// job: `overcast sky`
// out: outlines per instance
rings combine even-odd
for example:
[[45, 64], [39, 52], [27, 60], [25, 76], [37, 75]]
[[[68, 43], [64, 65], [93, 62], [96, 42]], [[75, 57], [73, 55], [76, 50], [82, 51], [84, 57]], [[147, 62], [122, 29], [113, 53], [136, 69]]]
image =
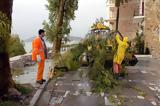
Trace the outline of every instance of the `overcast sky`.
[[[48, 12], [44, 5], [47, 4], [47, 0], [14, 0], [13, 11], [13, 18], [12, 33], [14, 33], [19, 34], [22, 39], [26, 39], [37, 35], [37, 31], [39, 28], [43, 28], [42, 23], [43, 21], [48, 19]], [[89, 30], [91, 25], [96, 19], [97, 18], [102, 17], [106, 18], [107, 17], [106, 0], [79, 0], [79, 7], [77, 12], [76, 10], [76, 16], [75, 20], [71, 22], [71, 24], [72, 30], [70, 35], [73, 36], [75, 36], [84, 37], [85, 35]]]

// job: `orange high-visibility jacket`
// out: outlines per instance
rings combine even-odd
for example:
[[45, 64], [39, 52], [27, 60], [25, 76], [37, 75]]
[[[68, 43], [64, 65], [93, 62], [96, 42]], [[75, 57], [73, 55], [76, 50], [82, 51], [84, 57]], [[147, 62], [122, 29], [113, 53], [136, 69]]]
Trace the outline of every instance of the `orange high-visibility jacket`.
[[41, 59], [41, 60], [45, 60], [44, 47], [43, 43], [40, 37], [36, 37], [32, 42], [32, 60], [35, 61], [37, 60], [37, 55], [40, 55]]

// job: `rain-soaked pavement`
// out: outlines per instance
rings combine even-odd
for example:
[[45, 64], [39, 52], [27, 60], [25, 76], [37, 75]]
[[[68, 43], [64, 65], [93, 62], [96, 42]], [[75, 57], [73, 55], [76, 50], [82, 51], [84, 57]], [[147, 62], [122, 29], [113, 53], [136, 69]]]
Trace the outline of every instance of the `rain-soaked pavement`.
[[[36, 81], [36, 77], [37, 69], [38, 65], [36, 64], [32, 66], [26, 67], [24, 69], [16, 70], [20, 72], [14, 72], [15, 74], [14, 73], [13, 78], [16, 82], [16, 83], [23, 84], [30, 84], [28, 83], [34, 84]], [[45, 61], [45, 65], [44, 78], [46, 79], [48, 75], [49, 68], [51, 60], [47, 60]]]
[[[88, 71], [87, 68], [80, 68], [78, 71], [65, 73], [63, 77], [59, 77], [55, 80], [52, 80], [49, 84], [40, 98], [37, 104], [37, 106], [49, 106], [47, 105], [54, 106], [109, 106], [113, 105], [118, 106], [160, 106], [160, 73], [159, 68], [160, 70], [160, 60], [155, 59], [151, 58], [139, 58], [139, 61], [137, 65], [132, 67], [132, 66], [127, 67], [128, 69], [128, 77], [125, 79], [121, 81], [121, 85], [117, 87], [107, 94], [103, 93], [99, 94], [93, 93], [91, 91], [92, 83], [93, 82], [88, 79], [87, 75]], [[110, 103], [109, 100], [113, 102], [115, 104]]]
[[114, 90], [112, 91], [111, 95], [116, 95], [115, 100], [120, 106], [160, 106], [160, 68], [160, 60], [155, 59], [151, 58], [139, 58], [139, 61], [137, 65], [133, 67], [129, 66], [130, 67], [127, 67], [129, 72], [128, 73], [128, 77], [124, 80], [122, 80], [122, 86], [118, 88], [118, 87]]
[[[50, 106], [109, 106], [113, 105], [114, 106], [113, 104], [109, 102], [109, 100], [113, 102], [116, 106], [160, 106], [160, 60], [151, 58], [139, 58], [139, 63], [135, 66], [129, 66], [127, 67], [128, 71], [128, 75], [126, 79], [119, 81], [121, 82], [120, 86], [117, 87], [108, 93], [104, 93], [98, 94], [91, 92], [92, 90], [92, 81], [89, 80], [87, 75], [88, 73], [88, 68], [82, 67], [84, 68], [81, 68], [77, 71], [64, 73], [64, 77], [59, 77], [55, 80], [51, 80], [40, 98], [37, 104], [37, 106], [48, 106], [50, 103]], [[24, 70], [21, 75], [18, 75], [13, 78], [20, 84], [31, 83], [35, 84], [35, 79], [37, 67], [37, 65], [29, 67], [26, 67]], [[50, 60], [47, 60], [46, 63], [45, 72], [44, 76], [47, 77], [49, 65], [50, 65]]]
[[88, 79], [87, 74], [88, 76], [88, 68], [80, 68], [78, 71], [65, 73], [66, 74], [62, 77], [57, 78], [57, 80], [55, 81], [51, 81], [37, 104], [37, 106], [48, 106], [46, 105], [55, 106], [104, 106], [104, 98], [99, 94], [92, 93], [91, 90], [92, 82]]

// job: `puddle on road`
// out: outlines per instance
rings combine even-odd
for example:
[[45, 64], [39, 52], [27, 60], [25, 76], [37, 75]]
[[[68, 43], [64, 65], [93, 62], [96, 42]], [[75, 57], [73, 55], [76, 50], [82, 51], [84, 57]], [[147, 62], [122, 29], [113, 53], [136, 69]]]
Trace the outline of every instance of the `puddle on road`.
[[[13, 78], [16, 82], [17, 83], [22, 84], [31, 83], [35, 83], [36, 79], [37, 68], [38, 66], [36, 63], [36, 65], [28, 67], [25, 67], [24, 69], [13, 72]], [[45, 80], [46, 79], [48, 75], [49, 68], [51, 60], [46, 60], [45, 64], [44, 75]]]

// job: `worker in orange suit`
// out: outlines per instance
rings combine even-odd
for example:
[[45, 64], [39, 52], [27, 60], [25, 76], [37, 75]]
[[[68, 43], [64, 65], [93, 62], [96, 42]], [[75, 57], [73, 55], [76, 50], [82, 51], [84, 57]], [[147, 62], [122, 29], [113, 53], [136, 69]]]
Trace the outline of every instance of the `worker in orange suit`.
[[43, 39], [45, 35], [45, 31], [42, 29], [40, 29], [39, 32], [39, 36], [38, 36], [35, 38], [34, 39], [32, 42], [32, 60], [38, 62], [38, 68], [36, 80], [36, 83], [42, 84], [47, 80], [43, 79], [43, 75], [45, 63], [45, 59], [47, 58], [47, 49], [44, 39]]

